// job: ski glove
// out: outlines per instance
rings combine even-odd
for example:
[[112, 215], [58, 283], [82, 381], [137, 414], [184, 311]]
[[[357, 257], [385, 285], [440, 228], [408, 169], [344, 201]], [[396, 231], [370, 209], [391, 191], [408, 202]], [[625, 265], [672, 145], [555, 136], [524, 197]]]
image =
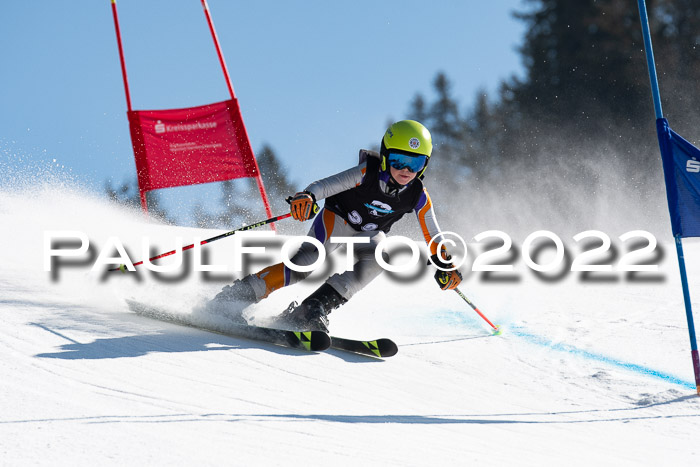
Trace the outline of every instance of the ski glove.
[[291, 215], [294, 219], [300, 221], [305, 221], [314, 217], [319, 209], [318, 205], [316, 203], [315, 196], [311, 193], [307, 191], [297, 193], [293, 196], [286, 199], [290, 206]]
[[[461, 273], [456, 269], [449, 271], [438, 269], [435, 274], [435, 279], [442, 291], [443, 290], [454, 290], [461, 282], [463, 278]], [[440, 268], [445, 269], [450, 269], [454, 268], [454, 264], [450, 263], [451, 257], [444, 249], [441, 254], [436, 254], [431, 256], [431, 262]]]

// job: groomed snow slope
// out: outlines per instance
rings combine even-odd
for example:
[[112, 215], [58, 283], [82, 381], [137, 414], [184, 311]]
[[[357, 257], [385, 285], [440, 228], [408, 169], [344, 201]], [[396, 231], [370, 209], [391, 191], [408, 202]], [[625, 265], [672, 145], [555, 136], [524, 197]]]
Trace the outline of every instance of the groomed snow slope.
[[[666, 243], [658, 281], [631, 281], [619, 272], [609, 281], [583, 281], [572, 272], [555, 281], [545, 281], [521, 266], [514, 281], [488, 283], [470, 274], [461, 289], [505, 332], [493, 337], [487, 326], [456, 294], [439, 291], [428, 273], [405, 285], [384, 275], [331, 317], [331, 333], [349, 337], [392, 337], [399, 345], [398, 356], [381, 361], [334, 351], [311, 354], [150, 320], [130, 313], [124, 299], [131, 298], [186, 313], [226, 283], [195, 273], [164, 279], [153, 274], [91, 274], [90, 263], [60, 268], [55, 276], [43, 270], [44, 232], [59, 230], [85, 231], [98, 254], [110, 237], [118, 237], [136, 260], [141, 259], [141, 239], [145, 236], [160, 243], [155, 250], [173, 249], [177, 235], [186, 244], [219, 232], [170, 227], [147, 222], [79, 189], [48, 185], [30, 190], [0, 191], [0, 457], [4, 465], [283, 465], [295, 464], [356, 465], [699, 465], [700, 398], [695, 395], [687, 332], [674, 251]], [[318, 281], [277, 292], [257, 312], [277, 311], [317, 287]], [[686, 248], [692, 291], [700, 294], [700, 245], [688, 241]], [[211, 263], [227, 265], [231, 243], [229, 239], [206, 246]]]

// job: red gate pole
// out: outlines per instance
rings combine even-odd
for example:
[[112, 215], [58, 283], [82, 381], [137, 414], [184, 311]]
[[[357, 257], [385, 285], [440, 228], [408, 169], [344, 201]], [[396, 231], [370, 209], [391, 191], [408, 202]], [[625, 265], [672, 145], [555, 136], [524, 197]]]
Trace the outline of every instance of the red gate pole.
[[116, 35], [123, 79], [127, 104], [128, 111], [132, 111], [131, 101], [124, 55], [121, 36], [116, 5], [116, 0], [111, 0], [111, 3], [114, 21]]
[[[123, 49], [119, 23], [116, 4], [116, 0], [111, 0], [112, 9], [115, 29], [119, 53], [124, 86], [128, 112], [132, 111], [131, 101], [126, 68]], [[146, 194], [139, 186], [139, 192], [142, 209], [147, 216], [148, 214], [148, 210]]]
[[[222, 53], [217, 35], [210, 14], [208, 5], [206, 0], [201, 0], [204, 11], [214, 43], [230, 95], [232, 99], [236, 99], [229, 73]], [[256, 181], [265, 207], [266, 213], [268, 217], [273, 217], [268, 199], [263, 183], [260, 170], [254, 155], [253, 160], [255, 165], [255, 169], [257, 173]], [[250, 139], [245, 125], [242, 125], [245, 135], [246, 140], [252, 152], [252, 147], [250, 144]], [[270, 224], [273, 231], [276, 231], [275, 223]]]

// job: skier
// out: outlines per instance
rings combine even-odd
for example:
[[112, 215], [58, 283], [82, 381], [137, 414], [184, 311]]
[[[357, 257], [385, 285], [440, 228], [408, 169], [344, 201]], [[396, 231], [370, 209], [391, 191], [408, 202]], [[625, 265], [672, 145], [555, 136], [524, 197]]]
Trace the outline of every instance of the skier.
[[[308, 235], [319, 240], [329, 253], [341, 244], [330, 242], [330, 236], [365, 237], [369, 239], [368, 243], [353, 244], [356, 260], [353, 270], [333, 275], [319, 288], [298, 305], [294, 302], [277, 319], [275, 326], [293, 330], [322, 330], [328, 332], [328, 314], [346, 302], [382, 272], [382, 268], [375, 259], [375, 248], [386, 236], [392, 225], [408, 212], [414, 210], [427, 243], [440, 233], [429, 195], [422, 182], [432, 151], [432, 139], [428, 130], [417, 121], [403, 120], [390, 125], [382, 140], [380, 153], [364, 150], [360, 150], [360, 164], [347, 170], [312, 183], [303, 191], [289, 198], [292, 217], [300, 222], [313, 218], [318, 208], [316, 202], [325, 198], [325, 204], [314, 221]], [[293, 271], [280, 262], [226, 286], [208, 305], [212, 309], [227, 313], [233, 318], [245, 322], [240, 312], [246, 307], [267, 297], [274, 291], [302, 280], [310, 274]], [[438, 252], [436, 240], [431, 246], [431, 260], [438, 268], [434, 276], [442, 290], [456, 289], [462, 279], [460, 272], [454, 268], [446, 251]], [[313, 264], [318, 257], [318, 252], [312, 244], [304, 242], [290, 262], [300, 266]]]

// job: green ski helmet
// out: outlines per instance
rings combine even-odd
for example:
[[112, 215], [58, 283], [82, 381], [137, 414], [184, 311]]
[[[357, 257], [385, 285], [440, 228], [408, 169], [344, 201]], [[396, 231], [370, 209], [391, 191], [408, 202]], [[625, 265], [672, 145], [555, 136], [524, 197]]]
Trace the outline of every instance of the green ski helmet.
[[388, 158], [390, 153], [399, 153], [411, 156], [426, 156], [426, 163], [416, 176], [422, 180], [432, 152], [432, 138], [430, 133], [427, 128], [417, 121], [409, 120], [402, 120], [391, 125], [387, 130], [383, 138], [380, 151], [381, 159], [381, 167], [384, 172], [388, 167]]

